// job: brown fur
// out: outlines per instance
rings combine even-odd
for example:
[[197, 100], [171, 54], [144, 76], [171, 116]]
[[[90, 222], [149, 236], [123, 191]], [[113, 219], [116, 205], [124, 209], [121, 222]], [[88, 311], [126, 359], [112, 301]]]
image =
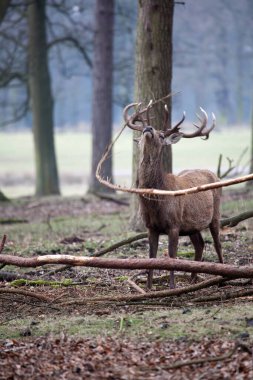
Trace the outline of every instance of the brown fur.
[[[167, 234], [169, 238], [169, 255], [172, 259], [176, 257], [179, 235], [188, 235], [195, 249], [195, 260], [201, 261], [204, 247], [204, 242], [200, 232], [205, 228], [209, 228], [213, 237], [215, 248], [221, 263], [223, 262], [221, 247], [219, 236], [220, 212], [220, 205], [221, 189], [215, 189], [202, 192], [177, 197], [169, 196], [161, 196], [149, 198], [140, 195], [140, 202], [142, 215], [149, 233], [150, 257], [156, 257], [157, 253], [159, 234]], [[152, 188], [170, 190], [178, 190], [197, 186], [218, 181], [218, 177], [209, 170], [186, 170], [176, 175], [168, 174], [163, 171], [161, 157], [164, 144], [164, 140], [161, 134], [152, 128], [150, 131], [144, 131], [139, 143], [140, 149], [140, 159], [137, 180], [139, 188]], [[153, 275], [152, 270], [149, 273], [147, 286], [151, 289]], [[171, 271], [170, 280], [170, 286], [174, 288], [174, 273]], [[192, 275], [193, 279], [197, 276]]]

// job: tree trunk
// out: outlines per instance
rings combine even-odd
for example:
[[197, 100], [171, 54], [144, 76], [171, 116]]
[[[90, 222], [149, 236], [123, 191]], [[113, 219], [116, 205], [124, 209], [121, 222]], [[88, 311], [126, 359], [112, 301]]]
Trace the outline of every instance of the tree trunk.
[[46, 2], [43, 0], [35, 0], [29, 3], [28, 8], [29, 40], [29, 85], [31, 96], [31, 101], [33, 121], [33, 132], [35, 148], [36, 176], [36, 195], [43, 196], [53, 194], [59, 194], [59, 186], [55, 152], [53, 128], [53, 100], [51, 90], [51, 83], [48, 65], [48, 61], [46, 39], [46, 15], [45, 10]]
[[[139, 6], [136, 47], [135, 89], [135, 101], [140, 102], [147, 103], [152, 99], [159, 99], [171, 92], [172, 68], [172, 38], [173, 20], [174, 0], [139, 0]], [[139, 209], [139, 202], [137, 196], [132, 196], [131, 209], [130, 225], [133, 230], [143, 230], [143, 224]], [[152, 119], [152, 126], [158, 129], [162, 129], [164, 117], [164, 102], [154, 108], [154, 119]], [[171, 145], [164, 149], [163, 162], [166, 171], [172, 172], [172, 158]], [[133, 150], [133, 157], [132, 180], [135, 188], [136, 186], [137, 169], [139, 157], [138, 149], [135, 143]], [[169, 112], [169, 124], [171, 116], [171, 100], [169, 97], [166, 101]]]
[[[4, 18], [7, 11], [8, 7], [10, 4], [10, 0], [1, 0], [0, 3], [0, 24]], [[8, 199], [3, 193], [0, 189], [0, 201], [7, 201]]]
[[[252, 112], [251, 129], [251, 141], [250, 145], [251, 143], [250, 150], [250, 166], [249, 173], [252, 174], [253, 174], [253, 104], [252, 106]], [[246, 186], [252, 188], [253, 180], [246, 182]]]
[[0, 22], [4, 19], [5, 15], [10, 4], [10, 1], [12, 0], [1, 0], [0, 3]]
[[[112, 191], [99, 183], [96, 178], [95, 174], [97, 166], [106, 148], [111, 141], [112, 135], [112, 93], [113, 71], [113, 33], [114, 11], [114, 0], [96, 0], [95, 19], [94, 55], [93, 68], [93, 91], [92, 114], [92, 162], [89, 189], [89, 192], [105, 192]], [[106, 178], [112, 178], [112, 156], [104, 163], [102, 175]]]

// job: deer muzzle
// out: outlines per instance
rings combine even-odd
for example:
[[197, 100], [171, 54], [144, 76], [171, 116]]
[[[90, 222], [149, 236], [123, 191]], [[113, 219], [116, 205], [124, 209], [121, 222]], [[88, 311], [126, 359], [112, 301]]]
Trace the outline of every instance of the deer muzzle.
[[153, 128], [148, 126], [149, 127], [145, 127], [143, 130], [143, 134], [148, 133], [150, 133], [153, 139], [154, 135], [154, 133]]

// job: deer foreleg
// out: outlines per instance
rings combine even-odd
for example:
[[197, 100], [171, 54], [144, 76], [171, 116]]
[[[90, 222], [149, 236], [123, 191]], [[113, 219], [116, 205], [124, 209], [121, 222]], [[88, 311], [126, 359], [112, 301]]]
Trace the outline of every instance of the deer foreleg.
[[[171, 229], [169, 232], [168, 237], [169, 235], [169, 254], [170, 258], [176, 258], [178, 245], [179, 234], [179, 230], [177, 229]], [[174, 271], [170, 271], [170, 287], [171, 289], [175, 288], [174, 273]]]
[[[158, 246], [159, 235], [156, 231], [150, 230], [149, 231], [149, 257], [152, 258], [156, 258], [157, 254]], [[147, 287], [149, 289], [153, 288], [152, 287], [153, 279], [153, 271], [151, 268], [148, 272]]]

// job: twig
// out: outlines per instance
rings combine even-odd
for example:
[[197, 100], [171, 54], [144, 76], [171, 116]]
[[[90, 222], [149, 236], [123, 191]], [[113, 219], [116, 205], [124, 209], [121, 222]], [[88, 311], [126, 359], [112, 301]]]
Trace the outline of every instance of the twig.
[[230, 299], [245, 297], [253, 295], [253, 288], [249, 288], [251, 289], [243, 290], [239, 290], [226, 293], [225, 292], [218, 294], [210, 296], [204, 297], [199, 297], [191, 299], [191, 302], [197, 303], [200, 302], [220, 301], [224, 301]]
[[35, 298], [45, 302], [52, 302], [52, 301], [49, 297], [45, 296], [44, 295], [29, 291], [22, 290], [18, 289], [0, 288], [0, 293], [4, 293], [17, 294], [26, 296]]
[[223, 361], [224, 360], [231, 358], [240, 346], [240, 342], [236, 342], [234, 348], [228, 353], [224, 355], [213, 357], [209, 357], [184, 361], [180, 361], [168, 366], [163, 366], [162, 368], [167, 370], [179, 368], [184, 367], [182, 366], [201, 364], [211, 362]]
[[0, 246], [0, 254], [1, 254], [3, 250], [7, 239], [7, 235], [3, 235], [3, 236]]
[[95, 196], [103, 200], [110, 201], [108, 202], [113, 202], [120, 205], [128, 206], [129, 204], [130, 203], [124, 200], [120, 199], [119, 199], [114, 196], [108, 194], [102, 193], [98, 193], [97, 192], [93, 193]]
[[139, 240], [146, 238], [148, 236], [146, 232], [142, 233], [140, 233], [136, 235], [122, 240], [114, 244], [107, 248], [105, 248], [94, 253], [89, 256], [93, 257], [99, 257], [114, 250], [118, 248], [136, 241]]
[[126, 280], [129, 285], [140, 293], [142, 294], [146, 294], [146, 292], [133, 281], [131, 281], [133, 280], [129, 278]]

